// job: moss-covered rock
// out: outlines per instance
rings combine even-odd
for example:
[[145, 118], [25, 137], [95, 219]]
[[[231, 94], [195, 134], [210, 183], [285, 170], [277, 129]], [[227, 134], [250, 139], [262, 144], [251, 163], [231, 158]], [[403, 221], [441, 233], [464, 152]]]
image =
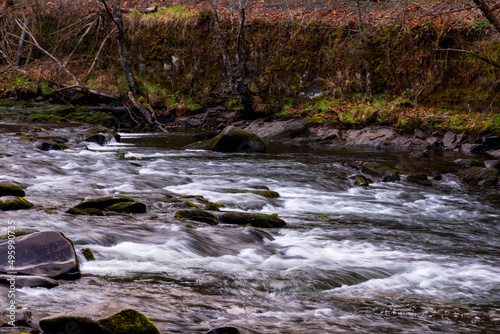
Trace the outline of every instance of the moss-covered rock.
[[87, 305], [69, 312], [40, 319], [40, 326], [45, 333], [64, 333], [68, 332], [68, 326], [71, 326], [72, 331], [79, 330], [79, 334], [159, 334], [158, 328], [143, 314], [125, 305], [116, 303], [105, 302], [96, 304]]
[[223, 130], [220, 134], [208, 140], [196, 142], [185, 147], [189, 149], [197, 149], [210, 150], [220, 152], [254, 153], [257, 152], [265, 152], [266, 146], [264, 142], [258, 136], [251, 132], [233, 126], [229, 126]]
[[233, 224], [238, 225], [258, 227], [267, 228], [280, 228], [286, 226], [286, 222], [281, 219], [276, 215], [263, 214], [257, 213], [233, 212], [227, 212], [221, 215], [221, 222], [225, 224]]
[[219, 206], [214, 203], [210, 203], [204, 206], [205, 211], [206, 210], [213, 211], [220, 211]]
[[132, 198], [125, 196], [120, 195], [116, 196], [109, 196], [97, 198], [87, 199], [81, 203], [74, 207], [80, 209], [89, 208], [93, 208], [102, 210], [106, 208], [114, 205], [120, 203], [131, 202], [135, 202]]
[[[38, 230], [32, 229], [19, 229], [14, 232], [14, 236], [17, 237], [34, 233], [39, 232]], [[8, 239], [8, 234], [1, 236], [0, 240], [4, 240]]]
[[0, 210], [6, 211], [15, 210], [21, 210], [28, 209], [34, 206], [33, 205], [33, 204], [24, 199], [25, 198], [14, 196], [3, 196], [5, 197], [0, 197]]
[[76, 215], [89, 215], [104, 216], [104, 214], [102, 210], [94, 208], [71, 208], [66, 212], [68, 213]]
[[105, 210], [124, 213], [145, 213], [146, 211], [146, 206], [144, 203], [138, 202], [120, 202], [122, 203], [117, 203], [108, 207], [105, 208]]
[[92, 261], [96, 260], [96, 259], [91, 249], [89, 248], [84, 248], [80, 251], [85, 258], [86, 259], [89, 261]]
[[489, 168], [473, 167], [462, 172], [463, 177], [462, 181], [467, 184], [472, 185], [493, 186], [499, 184], [499, 178], [500, 170], [493, 168]]
[[186, 219], [194, 221], [206, 223], [212, 225], [217, 225], [218, 221], [217, 217], [213, 214], [209, 212], [202, 210], [198, 210], [194, 209], [196, 210], [180, 210], [176, 212], [175, 211], [174, 217], [180, 219]]
[[252, 191], [248, 191], [248, 192], [262, 196], [269, 198], [279, 198], [280, 196], [281, 195], [277, 192], [269, 190], [250, 190]]
[[16, 185], [8, 184], [0, 184], [0, 197], [5, 196], [11, 196], [24, 197], [25, 195], [25, 191], [20, 187]]
[[211, 203], [202, 196], [198, 195], [184, 195], [180, 197], [183, 199], [192, 199], [199, 200], [197, 201], [204, 203], [202, 204], [207, 204]]
[[355, 176], [354, 177], [354, 185], [359, 186], [369, 186], [374, 181], [362, 175], [357, 175]]

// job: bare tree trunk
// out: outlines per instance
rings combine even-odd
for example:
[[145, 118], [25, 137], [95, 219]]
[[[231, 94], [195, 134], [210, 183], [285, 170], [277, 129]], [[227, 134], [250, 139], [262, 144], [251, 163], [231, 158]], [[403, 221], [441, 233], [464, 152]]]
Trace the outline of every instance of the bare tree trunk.
[[135, 109], [137, 109], [143, 117], [147, 124], [153, 126], [157, 126], [160, 130], [164, 131], [164, 127], [158, 122], [151, 107], [143, 105], [140, 99], [144, 97], [140, 88], [135, 81], [129, 59], [122, 19], [120, 0], [115, 0], [112, 13], [105, 0], [101, 0], [108, 14], [114, 22], [116, 27], [116, 37], [119, 50], [121, 66], [127, 82], [129, 90], [128, 96]]
[[25, 17], [24, 22], [22, 26], [22, 30], [18, 45], [18, 48], [16, 54], [15, 63], [16, 67], [21, 65], [22, 55], [24, 48], [27, 31], [27, 27], [29, 22], [29, 18]]
[[[235, 36], [233, 28], [231, 30], [232, 36], [234, 60], [225, 41], [224, 35], [221, 28], [218, 16], [218, 11], [217, 0], [213, 0], [213, 5], [214, 15], [216, 27], [219, 35], [219, 45], [226, 68], [230, 77], [230, 85], [237, 95], [240, 102], [244, 110], [244, 115], [250, 115], [252, 111], [252, 103], [244, 71], [245, 56], [244, 37], [245, 11], [243, 0], [238, 0], [239, 26]], [[232, 2], [231, 3], [231, 27], [233, 27]]]
[[366, 86], [365, 91], [365, 100], [372, 101], [373, 95], [372, 91], [371, 78], [371, 70], [370, 59], [368, 59], [368, 55], [369, 51], [368, 29], [370, 22], [370, 18], [369, 14], [370, 8], [370, 0], [365, 0], [366, 4], [365, 13], [366, 22], [364, 22], [363, 17], [363, 11], [361, 7], [361, 0], [356, 0], [356, 11], [358, 20], [358, 24], [360, 32], [361, 48], [361, 56], [364, 69], [365, 73], [365, 82]]
[[496, 31], [500, 33], [500, 21], [497, 16], [493, 13], [493, 11], [489, 6], [485, 0], [472, 0], [481, 11], [488, 21], [492, 24]]

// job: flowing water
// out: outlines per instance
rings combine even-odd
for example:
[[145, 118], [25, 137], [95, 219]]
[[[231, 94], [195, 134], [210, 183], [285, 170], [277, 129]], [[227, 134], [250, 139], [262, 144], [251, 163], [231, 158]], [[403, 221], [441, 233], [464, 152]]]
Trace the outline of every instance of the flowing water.
[[[127, 304], [144, 313], [165, 333], [204, 333], [212, 328], [231, 325], [268, 333], [500, 333], [500, 195], [495, 190], [466, 188], [448, 173], [457, 171], [456, 156], [444, 154], [432, 160], [412, 160], [408, 154], [370, 150], [321, 151], [275, 147], [265, 154], [232, 154], [183, 150], [182, 146], [190, 142], [191, 134], [184, 132], [160, 134], [122, 134], [122, 140], [102, 146], [79, 143], [85, 128], [68, 125], [41, 125], [44, 135], [71, 138], [71, 148], [64, 151], [37, 151], [33, 143], [18, 139], [29, 134], [29, 126], [4, 122], [0, 126], [0, 181], [16, 182], [26, 189], [27, 199], [36, 205], [31, 210], [2, 212], [1, 220], [15, 220], [18, 228], [61, 231], [74, 242], [76, 249], [91, 248], [98, 260], [89, 262], [80, 256], [82, 278], [53, 289], [19, 288], [18, 304], [37, 312], [56, 313], [94, 302], [113, 301]], [[203, 195], [208, 201], [226, 204], [225, 210], [276, 213], [289, 224], [286, 228], [269, 230], [227, 225], [212, 226], [177, 220], [172, 217], [181, 195]], [[427, 171], [444, 175], [432, 188], [403, 183], [376, 183], [367, 188], [353, 186], [349, 178], [354, 172], [345, 166], [344, 161], [376, 161], [410, 171]], [[85, 198], [123, 193], [147, 204], [148, 213], [139, 215], [75, 216], [64, 212]], [[270, 199], [251, 193], [237, 192], [263, 186], [280, 193], [280, 198]]]

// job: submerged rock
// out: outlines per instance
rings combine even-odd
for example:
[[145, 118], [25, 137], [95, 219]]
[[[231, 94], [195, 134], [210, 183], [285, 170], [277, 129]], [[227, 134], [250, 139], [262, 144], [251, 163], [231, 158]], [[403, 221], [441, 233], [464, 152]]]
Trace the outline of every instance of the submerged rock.
[[144, 203], [138, 202], [121, 202], [105, 208], [106, 210], [111, 211], [125, 213], [145, 213], [146, 211], [146, 206]]
[[276, 215], [263, 214], [257, 213], [233, 212], [227, 212], [222, 214], [221, 219], [222, 223], [227, 224], [233, 224], [238, 225], [258, 227], [267, 228], [280, 228], [286, 226], [286, 222], [281, 219]]
[[68, 213], [72, 214], [83, 215], [104, 215], [104, 211], [110, 211], [124, 213], [146, 213], [146, 205], [142, 203], [134, 201], [132, 198], [125, 196], [108, 196], [106, 197], [88, 199], [68, 210]]
[[216, 136], [208, 140], [196, 142], [185, 147], [189, 149], [199, 149], [210, 150], [220, 152], [257, 153], [266, 151], [266, 144], [258, 136], [251, 132], [233, 126], [229, 126]]
[[406, 178], [406, 182], [414, 183], [419, 185], [428, 186], [432, 186], [432, 181], [428, 179], [428, 175], [423, 173], [418, 174], [408, 175]]
[[5, 196], [11, 196], [24, 197], [25, 195], [25, 191], [20, 187], [16, 185], [10, 184], [0, 184], [0, 197]]
[[487, 160], [485, 161], [484, 162], [484, 166], [487, 168], [491, 168], [500, 169], [500, 160]]
[[175, 212], [174, 217], [180, 219], [186, 219], [194, 221], [206, 223], [212, 225], [217, 225], [218, 221], [217, 217], [213, 214], [209, 212], [203, 210], [199, 210], [193, 209], [195, 210], [182, 210]]
[[207, 334], [257, 334], [260, 333], [249, 329], [245, 329], [240, 327], [235, 327], [230, 326], [226, 327], [222, 327], [213, 329], [206, 333]]
[[269, 198], [278, 198], [280, 197], [279, 193], [274, 191], [268, 190], [250, 190], [252, 191], [248, 191], [248, 192], [262, 196]]
[[0, 274], [0, 284], [10, 286], [8, 285], [15, 284], [16, 288], [27, 287], [36, 287], [51, 288], [59, 286], [61, 284], [57, 280], [46, 277], [39, 276], [25, 275], [10, 275]]
[[56, 150], [63, 150], [68, 149], [68, 146], [65, 144], [54, 142], [43, 142], [35, 145], [36, 148], [43, 151]]
[[[18, 275], [30, 275], [46, 277], [57, 279], [76, 279], [80, 278], [80, 272], [78, 266], [78, 260], [72, 242], [65, 237], [62, 233], [55, 231], [48, 231], [34, 233], [16, 238], [16, 254], [15, 269]], [[6, 256], [0, 257], [0, 273], [7, 273], [12, 271]], [[9, 244], [8, 240], [0, 241], [0, 254], [7, 254]]]
[[108, 302], [103, 302], [84, 306], [71, 311], [40, 319], [40, 326], [45, 333], [68, 333], [70, 328], [73, 333], [86, 334], [159, 334], [158, 328], [143, 314], [133, 309], [126, 305]]
[[[15, 229], [17, 230], [13, 233], [16, 238], [21, 236], [30, 234], [35, 233], [40, 231], [33, 229]], [[4, 234], [0, 239], [0, 240], [4, 240], [8, 239], [9, 234]]]
[[104, 197], [88, 199], [74, 207], [78, 209], [91, 208], [99, 209], [101, 210], [116, 204], [119, 203], [127, 202], [131, 202], [135, 201], [131, 198], [126, 196], [108, 196]]
[[121, 137], [117, 134], [109, 133], [104, 134], [98, 133], [99, 134], [94, 134], [89, 136], [84, 139], [84, 141], [89, 142], [96, 143], [100, 145], [104, 145], [112, 141], [113, 140], [119, 141]]
[[84, 248], [80, 251], [85, 258], [86, 259], [89, 261], [92, 261], [96, 260], [96, 259], [91, 249], [89, 248]]
[[33, 205], [33, 204], [21, 197], [11, 196], [2, 196], [4, 197], [0, 197], [0, 210], [6, 211], [15, 210], [21, 210], [28, 209], [34, 206]]
[[500, 170], [493, 168], [489, 168], [473, 167], [462, 172], [463, 177], [462, 181], [467, 184], [471, 185], [475, 185], [492, 186], [499, 184], [499, 178]]

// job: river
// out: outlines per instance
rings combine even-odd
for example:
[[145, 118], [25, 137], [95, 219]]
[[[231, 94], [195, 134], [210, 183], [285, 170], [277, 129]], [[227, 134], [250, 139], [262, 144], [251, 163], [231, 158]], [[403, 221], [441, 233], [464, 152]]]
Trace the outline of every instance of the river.
[[[18, 182], [27, 192], [26, 198], [36, 206], [30, 210], [1, 212], [2, 221], [15, 220], [18, 228], [61, 231], [74, 242], [76, 249], [91, 248], [97, 260], [89, 261], [80, 256], [82, 278], [53, 289], [20, 288], [18, 304], [34, 312], [57, 313], [90, 303], [112, 301], [124, 303], [146, 314], [163, 333], [205, 333], [211, 328], [233, 325], [262, 333], [500, 333], [500, 196], [496, 190], [462, 186], [450, 173], [460, 168], [452, 162], [458, 156], [444, 152], [431, 159], [412, 159], [408, 153], [373, 150], [342, 150], [330, 151], [273, 146], [264, 154], [233, 154], [183, 150], [183, 146], [191, 142], [191, 132], [180, 132], [145, 134], [121, 133], [122, 140], [104, 146], [80, 142], [87, 128], [81, 126], [62, 124], [41, 124], [42, 132], [29, 132], [33, 125], [4, 121], [0, 122], [0, 181]], [[182, 195], [203, 195], [208, 201], [226, 204], [222, 210], [276, 213], [289, 224], [285, 228], [268, 230], [226, 225], [212, 226], [177, 220], [172, 217]], [[423, 171], [445, 175], [430, 188], [401, 182], [373, 184], [369, 187], [354, 187], [349, 177], [356, 172], [345, 166], [348, 161], [375, 161], [409, 171]], [[147, 204], [148, 213], [138, 215], [76, 216], [65, 212], [85, 197], [124, 194]], [[70, 138], [70, 148], [63, 151], [38, 151], [33, 142], [19, 139], [26, 135]], [[264, 186], [282, 195], [274, 199], [237, 191], [259, 188]]]

